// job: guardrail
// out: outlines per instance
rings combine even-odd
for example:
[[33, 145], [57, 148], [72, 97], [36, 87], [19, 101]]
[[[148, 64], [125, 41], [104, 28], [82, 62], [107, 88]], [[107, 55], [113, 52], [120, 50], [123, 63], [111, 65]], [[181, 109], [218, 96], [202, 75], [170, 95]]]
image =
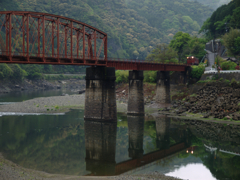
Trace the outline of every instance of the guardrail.
[[[220, 73], [240, 73], [240, 70], [220, 70], [219, 74]], [[217, 71], [205, 71], [204, 74], [216, 74], [219, 72]]]

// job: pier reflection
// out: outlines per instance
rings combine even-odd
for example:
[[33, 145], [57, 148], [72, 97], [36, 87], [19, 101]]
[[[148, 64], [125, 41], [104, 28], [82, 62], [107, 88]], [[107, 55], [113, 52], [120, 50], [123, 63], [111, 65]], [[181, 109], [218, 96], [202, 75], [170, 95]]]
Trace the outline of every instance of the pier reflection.
[[84, 125], [85, 131], [86, 163], [86, 170], [91, 172], [87, 175], [95, 175], [102, 176], [117, 175], [142, 167], [147, 165], [153, 162], [164, 158], [174, 154], [183, 150], [186, 148], [185, 139], [187, 138], [184, 133], [182, 129], [177, 129], [177, 127], [171, 125], [171, 119], [164, 116], [156, 118], [156, 149], [158, 150], [145, 154], [144, 153], [144, 116], [134, 116], [127, 116], [128, 126], [128, 138], [129, 142], [128, 153], [130, 160], [120, 162], [116, 163], [115, 159], [116, 149], [116, 143], [117, 123], [106, 122], [86, 121]]
[[159, 116], [158, 118], [157, 116], [155, 123], [156, 121], [156, 133], [157, 137], [156, 140], [156, 144], [158, 149], [168, 149], [170, 145], [170, 131], [171, 119], [165, 116]]
[[114, 175], [115, 173], [115, 167], [116, 163], [115, 161], [116, 143], [117, 123], [115, 122], [106, 122], [86, 121], [86, 119], [84, 123], [85, 132], [85, 136], [86, 158], [86, 170], [91, 172], [92, 175], [97, 175], [101, 176], [106, 175]]
[[139, 158], [143, 157], [143, 152], [144, 154], [143, 148], [143, 144], [144, 126], [144, 116], [127, 116], [128, 124], [129, 143], [129, 147], [128, 151], [129, 153], [129, 157], [135, 159], [135, 158]]

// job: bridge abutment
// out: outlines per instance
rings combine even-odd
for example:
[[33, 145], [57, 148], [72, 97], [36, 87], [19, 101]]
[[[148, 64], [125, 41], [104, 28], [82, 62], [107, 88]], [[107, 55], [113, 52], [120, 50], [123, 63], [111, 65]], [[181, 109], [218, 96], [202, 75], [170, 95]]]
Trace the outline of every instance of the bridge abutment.
[[129, 71], [129, 85], [128, 102], [128, 109], [127, 113], [130, 115], [143, 115], [144, 113], [144, 102], [143, 85], [143, 79], [144, 79], [143, 75], [143, 71], [137, 71], [133, 70], [135, 71]]
[[169, 71], [158, 71], [157, 74], [156, 97], [156, 102], [159, 103], [163, 104], [167, 104], [171, 102], [170, 97], [170, 76]]
[[130, 159], [131, 158], [140, 158], [142, 157], [144, 152], [143, 149], [143, 143], [144, 125], [144, 116], [129, 116], [129, 115], [127, 116], [128, 124], [129, 144], [129, 148], [128, 150]]
[[86, 82], [85, 103], [85, 109], [84, 116], [85, 120], [107, 121], [117, 121], [116, 106], [115, 80], [116, 79], [115, 74], [115, 68], [107, 67], [90, 67], [86, 69]]

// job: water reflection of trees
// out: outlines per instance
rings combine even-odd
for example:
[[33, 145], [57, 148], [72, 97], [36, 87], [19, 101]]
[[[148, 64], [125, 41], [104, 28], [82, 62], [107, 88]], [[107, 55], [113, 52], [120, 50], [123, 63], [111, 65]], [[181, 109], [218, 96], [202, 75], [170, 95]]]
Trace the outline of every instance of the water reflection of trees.
[[[217, 179], [225, 179], [227, 178], [232, 180], [239, 179], [240, 175], [240, 163], [239, 165], [240, 160], [240, 156], [231, 154], [229, 153], [234, 152], [240, 153], [239, 149], [240, 133], [240, 126], [227, 126], [223, 124], [209, 123], [204, 123], [192, 125], [189, 123], [190, 130], [192, 133], [191, 141], [193, 146], [197, 146], [197, 148], [194, 152], [193, 156], [200, 157], [204, 164], [211, 172]], [[224, 149], [229, 152], [221, 152], [221, 149]], [[224, 137], [221, 135], [224, 134]]]

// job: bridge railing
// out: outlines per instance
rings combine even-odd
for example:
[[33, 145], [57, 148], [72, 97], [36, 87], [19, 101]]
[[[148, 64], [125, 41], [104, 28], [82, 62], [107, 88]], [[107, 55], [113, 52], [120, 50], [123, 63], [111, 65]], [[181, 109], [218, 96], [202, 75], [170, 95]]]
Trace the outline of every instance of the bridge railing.
[[118, 58], [108, 58], [109, 61], [113, 61], [124, 62], [141, 63], [146, 63], [161, 64], [165, 64], [180, 65], [185, 65], [188, 63], [182, 63], [168, 62], [154, 61], [148, 60], [134, 59]]

